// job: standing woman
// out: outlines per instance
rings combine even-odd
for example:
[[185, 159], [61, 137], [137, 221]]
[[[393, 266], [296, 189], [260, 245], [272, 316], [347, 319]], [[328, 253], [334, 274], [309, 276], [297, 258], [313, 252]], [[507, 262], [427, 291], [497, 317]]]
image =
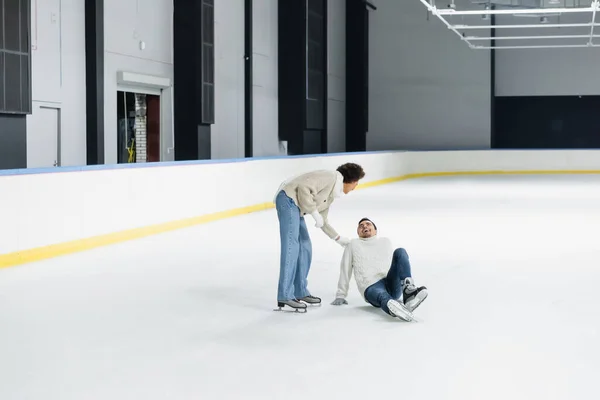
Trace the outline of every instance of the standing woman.
[[280, 310], [286, 306], [296, 310], [305, 312], [308, 304], [316, 305], [321, 303], [321, 299], [311, 295], [307, 287], [307, 278], [312, 260], [312, 245], [305, 221], [304, 216], [309, 215], [316, 221], [315, 226], [321, 229], [330, 238], [342, 246], [346, 246], [350, 242], [347, 238], [341, 237], [329, 223], [327, 219], [329, 208], [334, 199], [355, 189], [359, 180], [365, 176], [362, 166], [352, 163], [347, 163], [338, 167], [336, 171], [322, 170], [306, 173], [285, 182], [279, 188], [275, 198], [275, 203], [280, 226], [281, 251], [280, 260], [280, 271], [278, 287], [278, 306]]

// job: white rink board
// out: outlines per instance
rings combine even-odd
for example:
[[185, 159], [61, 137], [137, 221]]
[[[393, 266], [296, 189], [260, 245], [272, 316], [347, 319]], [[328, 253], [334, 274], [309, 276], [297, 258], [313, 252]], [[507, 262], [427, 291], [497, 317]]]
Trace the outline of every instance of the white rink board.
[[475, 171], [572, 170], [600, 170], [600, 151], [588, 150], [535, 150], [529, 151], [494, 150], [490, 151], [444, 151], [352, 153], [331, 155], [186, 163], [168, 163], [130, 167], [103, 166], [91, 168], [65, 168], [53, 170], [0, 171], [0, 255], [8, 253], [110, 233], [270, 202], [281, 181], [295, 175], [317, 169], [333, 169], [346, 162], [356, 162], [363, 166], [367, 174], [363, 183], [398, 177], [408, 174]]

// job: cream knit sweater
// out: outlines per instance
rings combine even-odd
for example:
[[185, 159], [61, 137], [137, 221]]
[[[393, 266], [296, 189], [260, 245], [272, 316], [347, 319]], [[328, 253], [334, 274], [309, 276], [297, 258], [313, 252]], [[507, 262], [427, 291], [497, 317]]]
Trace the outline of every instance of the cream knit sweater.
[[309, 215], [316, 211], [320, 213], [323, 219], [324, 223], [321, 229], [328, 236], [332, 239], [336, 239], [339, 235], [335, 229], [329, 224], [328, 217], [329, 208], [335, 199], [343, 194], [343, 176], [338, 171], [324, 170], [317, 170], [319, 171], [310, 172], [297, 176], [283, 182], [279, 187], [275, 195], [274, 202], [278, 193], [282, 190], [290, 197], [299, 208], [302, 215]]
[[369, 286], [386, 277], [391, 265], [393, 254], [393, 249], [391, 241], [387, 238], [374, 236], [374, 237], [364, 239], [360, 238], [352, 239], [349, 245], [345, 247], [340, 266], [340, 272], [337, 291], [336, 298], [347, 298], [349, 283], [353, 273], [360, 293], [364, 297], [364, 292]]

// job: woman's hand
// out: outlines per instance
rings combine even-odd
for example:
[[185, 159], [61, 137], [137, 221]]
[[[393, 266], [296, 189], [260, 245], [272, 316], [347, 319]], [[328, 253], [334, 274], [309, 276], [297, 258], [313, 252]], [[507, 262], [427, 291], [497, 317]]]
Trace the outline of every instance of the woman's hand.
[[315, 227], [319, 228], [323, 227], [324, 223], [323, 218], [319, 212], [318, 211], [314, 211], [311, 215], [315, 221]]

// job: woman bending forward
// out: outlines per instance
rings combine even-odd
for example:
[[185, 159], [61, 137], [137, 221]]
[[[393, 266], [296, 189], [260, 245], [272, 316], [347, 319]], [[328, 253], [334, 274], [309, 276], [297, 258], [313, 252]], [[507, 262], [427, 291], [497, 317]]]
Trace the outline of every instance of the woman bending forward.
[[316, 221], [315, 226], [322, 229], [325, 234], [342, 246], [348, 245], [349, 239], [340, 236], [327, 220], [329, 208], [335, 199], [354, 190], [358, 183], [365, 175], [361, 166], [353, 163], [347, 163], [338, 167], [335, 171], [321, 170], [303, 174], [283, 183], [278, 190], [275, 198], [275, 202], [280, 228], [281, 253], [280, 258], [280, 271], [277, 296], [279, 310], [287, 306], [298, 311], [306, 311], [307, 304], [316, 305], [321, 303], [321, 299], [311, 295], [307, 287], [307, 279], [312, 259], [312, 245], [305, 221], [304, 216], [309, 215]]

